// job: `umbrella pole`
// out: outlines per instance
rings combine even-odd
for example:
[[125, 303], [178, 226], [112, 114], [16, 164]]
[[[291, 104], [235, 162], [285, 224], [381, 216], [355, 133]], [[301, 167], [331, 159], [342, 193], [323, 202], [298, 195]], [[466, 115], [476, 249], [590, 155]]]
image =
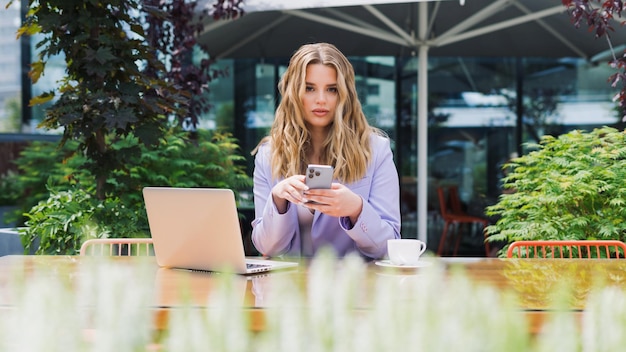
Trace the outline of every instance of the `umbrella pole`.
[[419, 9], [418, 32], [420, 44], [419, 49], [419, 54], [417, 82], [418, 90], [417, 94], [418, 98], [417, 131], [416, 141], [417, 145], [417, 195], [417, 219], [418, 223], [417, 230], [417, 238], [427, 243], [428, 234], [427, 227], [428, 217], [427, 219], [428, 165], [427, 161], [428, 153], [427, 147], [428, 145], [428, 101], [427, 97], [428, 87], [428, 46], [426, 42], [428, 18], [428, 6], [427, 2], [419, 2]]

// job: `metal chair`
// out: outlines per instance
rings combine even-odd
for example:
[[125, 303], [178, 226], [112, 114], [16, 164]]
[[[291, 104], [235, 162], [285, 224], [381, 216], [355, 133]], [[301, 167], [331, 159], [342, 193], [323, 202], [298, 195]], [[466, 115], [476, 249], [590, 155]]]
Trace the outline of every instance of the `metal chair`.
[[131, 256], [148, 256], [153, 255], [153, 243], [152, 238], [102, 238], [98, 239], [89, 239], [82, 244], [80, 250], [80, 255], [86, 255]]
[[[450, 209], [448, 209], [448, 202], [446, 196], [446, 190], [442, 187], [438, 187], [437, 189], [441, 215], [444, 221], [444, 225], [438, 248], [437, 255], [442, 257], [450, 234], [449, 230], [454, 229], [454, 235], [456, 238], [453, 255], [456, 256], [460, 244], [461, 236], [459, 232], [459, 226], [466, 224], [471, 226], [480, 225], [482, 233], [489, 223], [488, 220], [480, 217], [469, 215], [462, 210], [461, 203], [458, 193], [457, 186], [449, 186], [447, 192], [448, 197], [450, 200]], [[486, 255], [489, 255], [490, 250], [488, 242], [485, 242], [485, 247]]]
[[587, 259], [596, 258], [612, 258], [617, 259], [622, 258], [626, 258], [626, 243], [615, 240], [530, 240], [528, 241], [516, 241], [510, 244], [507, 250], [507, 258], [511, 258], [515, 257], [522, 258], [583, 258]]

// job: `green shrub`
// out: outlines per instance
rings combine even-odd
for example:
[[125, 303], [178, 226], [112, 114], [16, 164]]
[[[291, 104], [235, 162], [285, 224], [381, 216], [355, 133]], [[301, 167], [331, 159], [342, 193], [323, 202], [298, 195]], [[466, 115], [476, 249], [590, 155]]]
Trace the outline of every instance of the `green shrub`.
[[18, 177], [17, 173], [13, 171], [9, 170], [8, 172], [0, 176], [0, 206], [5, 206], [16, 205], [20, 197], [19, 188], [15, 187]]
[[21, 152], [19, 157], [14, 161], [18, 169], [19, 176], [14, 180], [14, 186], [20, 195], [16, 204], [19, 208], [14, 220], [18, 226], [23, 226], [26, 219], [25, 214], [41, 201], [48, 199], [50, 190], [60, 191], [69, 189], [69, 187], [75, 185], [78, 180], [86, 180], [88, 173], [80, 166], [86, 161], [83, 156], [74, 152], [77, 148], [77, 141], [67, 141], [64, 146], [59, 147], [58, 142], [48, 141], [34, 141]]
[[613, 128], [605, 127], [588, 132], [573, 131], [558, 137], [544, 136], [539, 144], [529, 145], [534, 151], [513, 160], [504, 166], [511, 171], [504, 180], [504, 187], [515, 191], [501, 196], [498, 203], [485, 209], [488, 215], [500, 218], [495, 224], [487, 227], [488, 241], [502, 241], [508, 243], [518, 240], [550, 239], [559, 240], [590, 239], [605, 239], [626, 240], [626, 188], [623, 183], [626, 178], [626, 133]]
[[90, 233], [95, 233], [94, 237], [106, 237], [106, 231], [99, 229], [94, 217], [96, 203], [90, 194], [78, 188], [59, 192], [51, 190], [49, 198], [33, 207], [30, 213], [26, 214], [28, 227], [20, 230], [25, 247], [25, 253], [30, 252], [34, 244], [38, 243], [37, 252], [41, 254], [77, 254], [83, 239], [83, 234]]
[[[82, 167], [87, 160], [80, 154], [65, 154], [65, 148], [72, 149], [71, 142], [58, 152], [54, 143], [38, 142], [27, 148], [16, 162], [21, 171], [18, 184], [24, 194], [29, 194], [21, 199], [21, 207], [26, 208], [24, 225], [28, 228], [21, 231], [26, 253], [40, 240], [38, 254], [76, 254], [83, 239], [99, 237], [149, 237], [149, 230], [141, 190], [146, 186], [153, 186], [231, 188], [236, 193], [251, 186], [251, 179], [246, 173], [236, 140], [227, 134], [215, 134], [208, 132], [200, 132], [196, 140], [188, 140], [185, 133], [171, 131], [157, 148], [152, 149], [140, 146], [134, 158], [127, 158], [124, 168], [107, 176], [106, 199], [97, 199], [95, 191], [95, 178]], [[113, 143], [113, 149], [138, 145], [134, 138], [128, 136]]]

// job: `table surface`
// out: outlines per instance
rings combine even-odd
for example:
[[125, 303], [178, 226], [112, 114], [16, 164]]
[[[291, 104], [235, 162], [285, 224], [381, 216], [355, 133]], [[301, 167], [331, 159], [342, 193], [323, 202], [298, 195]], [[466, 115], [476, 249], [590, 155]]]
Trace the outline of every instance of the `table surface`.
[[[503, 291], [510, 290], [519, 295], [519, 309], [535, 319], [543, 313], [551, 311], [551, 293], [563, 282], [569, 282], [575, 299], [570, 301], [570, 310], [574, 313], [583, 310], [587, 293], [593, 285], [615, 285], [626, 289], [626, 260], [552, 259], [447, 258], [428, 258], [433, 267], [443, 267], [448, 276], [456, 272], [463, 272], [475, 283], [485, 284]], [[201, 307], [211, 307], [211, 302], [207, 297], [219, 285], [223, 284], [223, 274], [159, 268], [154, 257], [111, 257], [105, 259], [129, 268], [143, 266], [154, 299], [151, 304], [155, 309], [165, 311], [188, 303]], [[81, 268], [104, 261], [102, 257], [12, 255], [0, 257], [0, 306], [10, 307], [17, 298], [12, 296], [11, 282], [16, 276], [26, 278], [36, 275], [44, 275], [62, 280], [74, 280], [84, 274]], [[303, 261], [297, 268], [249, 276], [235, 275], [233, 290], [240, 297], [243, 308], [257, 311], [264, 307], [264, 299], [273, 286], [274, 278], [291, 280], [295, 286], [305, 286], [308, 279], [309, 263]], [[429, 267], [411, 271], [388, 269], [373, 262], [366, 265], [364, 285], [366, 290], [383, 278], [399, 283], [408, 280], [419, 280]], [[188, 288], [182, 295], [180, 287], [184, 282]]]

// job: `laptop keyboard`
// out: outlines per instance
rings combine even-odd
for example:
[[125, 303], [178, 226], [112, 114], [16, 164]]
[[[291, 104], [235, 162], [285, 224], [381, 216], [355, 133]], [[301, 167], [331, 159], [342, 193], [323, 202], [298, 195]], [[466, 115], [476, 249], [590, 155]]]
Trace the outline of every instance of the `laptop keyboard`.
[[246, 263], [246, 264], [247, 269], [251, 269], [264, 268], [272, 266], [270, 265], [264, 264], [260, 264]]

